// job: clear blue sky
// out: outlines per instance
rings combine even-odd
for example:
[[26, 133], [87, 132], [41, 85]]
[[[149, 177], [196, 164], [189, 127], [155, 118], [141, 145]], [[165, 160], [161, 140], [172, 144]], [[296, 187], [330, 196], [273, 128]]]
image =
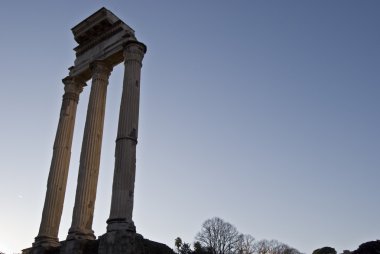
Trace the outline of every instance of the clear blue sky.
[[[134, 218], [137, 230], [147, 238], [172, 246], [177, 235], [187, 242], [192, 242], [203, 221], [216, 215], [236, 226], [240, 232], [252, 234], [257, 239], [276, 239], [308, 253], [317, 248], [328, 245], [338, 250], [355, 249], [360, 243], [380, 238], [380, 114], [380, 1], [279, 1], [200, 1], [2, 1], [0, 9], [0, 71], [1, 75], [0, 98], [1, 129], [0, 136], [0, 251], [11, 253], [30, 246], [38, 232], [63, 88], [61, 81], [68, 73], [67, 68], [73, 64], [75, 42], [69, 29], [103, 6], [111, 10], [135, 30], [138, 39], [147, 45], [148, 51], [143, 62], [140, 121]], [[114, 157], [114, 142], [116, 135], [123, 69], [121, 65], [113, 70], [109, 85], [100, 173], [94, 223], [95, 235], [104, 234], [109, 213]], [[80, 97], [65, 204], [60, 231], [60, 239], [65, 239], [71, 221], [81, 144], [89, 92], [88, 86]]]

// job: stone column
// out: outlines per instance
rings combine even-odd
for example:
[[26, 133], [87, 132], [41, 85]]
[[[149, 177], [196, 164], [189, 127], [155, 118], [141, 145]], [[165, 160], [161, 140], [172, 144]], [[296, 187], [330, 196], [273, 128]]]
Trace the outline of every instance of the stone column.
[[45, 200], [40, 227], [38, 235], [35, 239], [33, 246], [54, 247], [59, 246], [58, 237], [58, 233], [63, 207], [70, 160], [73, 135], [78, 101], [79, 101], [79, 95], [82, 91], [86, 83], [77, 78], [68, 76], [63, 81], [65, 88], [62, 103], [57, 131], [53, 148], [53, 153], [47, 186]]
[[95, 239], [94, 232], [92, 226], [99, 170], [100, 159], [106, 101], [106, 95], [108, 83], [108, 79], [112, 69], [104, 63], [100, 61], [96, 61], [91, 65], [92, 77], [92, 85], [90, 94], [85, 126], [81, 154], [75, 202], [72, 220], [72, 224], [67, 239], [86, 239], [91, 240]]
[[127, 230], [135, 232], [135, 227], [132, 218], [134, 191], [136, 165], [136, 149], [138, 133], [139, 100], [140, 94], [140, 76], [142, 64], [142, 60], [146, 51], [146, 46], [140, 42], [134, 41], [130, 41], [125, 45], [124, 54], [124, 63], [125, 67], [124, 76], [122, 97], [119, 116], [118, 130], [117, 134], [115, 154], [115, 164], [110, 215], [107, 221], [107, 231], [123, 230]]

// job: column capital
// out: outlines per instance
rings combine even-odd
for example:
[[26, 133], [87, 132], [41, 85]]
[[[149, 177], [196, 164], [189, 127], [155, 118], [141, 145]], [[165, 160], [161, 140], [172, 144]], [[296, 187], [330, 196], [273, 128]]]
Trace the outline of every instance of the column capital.
[[90, 64], [90, 69], [93, 75], [98, 75], [96, 74], [105, 75], [109, 76], [113, 69], [109, 64], [105, 62], [100, 60], [96, 60]]
[[61, 80], [63, 81], [65, 88], [64, 86], [65, 94], [63, 95], [63, 99], [72, 99], [78, 102], [79, 100], [79, 94], [83, 91], [83, 87], [86, 86], [86, 82], [81, 79], [77, 77], [69, 76], [68, 76]]
[[147, 49], [146, 45], [142, 43], [135, 40], [133, 40], [126, 42], [124, 45], [124, 53], [123, 51], [125, 61], [133, 60], [137, 61], [141, 63], [145, 53], [146, 53]]

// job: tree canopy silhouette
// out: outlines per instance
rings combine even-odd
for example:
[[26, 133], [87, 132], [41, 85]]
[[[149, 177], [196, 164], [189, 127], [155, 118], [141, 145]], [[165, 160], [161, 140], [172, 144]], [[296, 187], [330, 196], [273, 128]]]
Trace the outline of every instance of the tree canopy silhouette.
[[229, 223], [224, 221], [218, 217], [214, 217], [205, 221], [202, 226], [201, 231], [196, 235], [195, 239], [201, 243], [201, 245], [205, 246], [210, 248], [213, 254], [225, 254], [236, 253], [238, 249], [240, 240], [241, 240], [240, 235], [238, 231], [234, 226]]
[[183, 242], [179, 237], [175, 239], [175, 245], [179, 254], [190, 254], [188, 253], [197, 254], [300, 254], [299, 251], [291, 247], [276, 240], [265, 240], [256, 241], [252, 235], [239, 233], [236, 227], [218, 217], [214, 217], [205, 221], [202, 225], [200, 232], [195, 236], [194, 251], [191, 251], [189, 244]]
[[337, 254], [336, 250], [334, 248], [330, 247], [325, 247], [318, 249], [314, 250], [312, 254]]

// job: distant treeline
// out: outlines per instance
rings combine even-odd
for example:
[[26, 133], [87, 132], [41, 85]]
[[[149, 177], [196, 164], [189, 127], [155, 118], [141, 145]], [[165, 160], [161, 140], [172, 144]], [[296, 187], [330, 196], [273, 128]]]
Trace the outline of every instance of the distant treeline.
[[[215, 217], [205, 221], [202, 225], [201, 229], [195, 237], [195, 241], [192, 245], [183, 241], [179, 236], [175, 240], [175, 251], [179, 254], [303, 254], [295, 248], [289, 246], [276, 240], [266, 240], [266, 239], [257, 241], [254, 237], [248, 234], [243, 234], [238, 231], [235, 226], [217, 217]], [[341, 254], [380, 254], [380, 240], [377, 240], [364, 243], [359, 246], [358, 249], [353, 251], [346, 250]], [[336, 250], [331, 247], [323, 247], [313, 251], [312, 254], [337, 254]]]

